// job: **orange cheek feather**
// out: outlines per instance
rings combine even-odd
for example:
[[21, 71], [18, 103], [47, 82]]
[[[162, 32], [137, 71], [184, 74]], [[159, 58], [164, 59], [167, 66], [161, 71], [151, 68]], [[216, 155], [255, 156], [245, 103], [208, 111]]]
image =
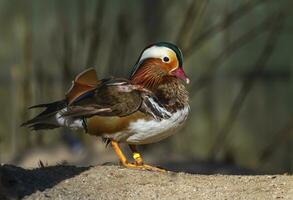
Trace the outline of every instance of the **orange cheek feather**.
[[171, 71], [179, 67], [179, 64], [177, 60], [176, 55], [175, 57], [172, 53], [171, 55], [169, 55], [171, 62], [167, 63], [163, 63], [162, 67], [165, 71], [169, 73]]

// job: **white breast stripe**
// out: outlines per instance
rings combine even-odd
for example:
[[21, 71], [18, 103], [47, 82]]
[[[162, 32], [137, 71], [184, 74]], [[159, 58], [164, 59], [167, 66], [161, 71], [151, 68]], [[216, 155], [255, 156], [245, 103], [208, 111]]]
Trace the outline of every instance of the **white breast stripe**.
[[171, 113], [167, 110], [165, 109], [167, 108], [161, 107], [156, 101], [155, 102], [153, 98], [149, 98], [150, 102], [151, 102], [155, 109], [162, 113], [164, 113], [164, 115], [172, 116], [171, 115]]
[[[148, 97], [147, 99], [151, 104], [152, 108], [150, 109], [153, 111], [154, 108], [155, 110], [156, 113], [154, 113], [152, 112], [152, 115], [160, 118], [167, 118], [171, 117], [172, 114], [164, 107], [160, 105], [159, 104], [156, 100], [155, 102], [155, 99], [151, 97]], [[157, 116], [156, 112], [157, 114], [158, 112], [160, 116]]]

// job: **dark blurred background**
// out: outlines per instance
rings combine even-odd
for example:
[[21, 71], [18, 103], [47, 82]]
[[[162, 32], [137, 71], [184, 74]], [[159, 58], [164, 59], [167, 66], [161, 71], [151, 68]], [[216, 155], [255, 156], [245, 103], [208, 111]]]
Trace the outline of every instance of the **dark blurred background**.
[[49, 0], [45, 1], [31, 0], [0, 0], [0, 103], [1, 107], [0, 124], [0, 162], [14, 164], [27, 167], [37, 167], [40, 159], [44, 165], [53, 165], [57, 163], [66, 163], [78, 165], [94, 165], [117, 160], [111, 148], [106, 148], [99, 138], [62, 129], [31, 133], [25, 128], [21, 128], [20, 124], [38, 112], [26, 110], [29, 106], [61, 99], [69, 87], [75, 75], [88, 67], [94, 67], [98, 73], [98, 77], [117, 76], [127, 77], [143, 48], [151, 43], [158, 41], [170, 41], [176, 44], [182, 49], [184, 56], [184, 68], [191, 80], [189, 87], [191, 112], [185, 127], [175, 135], [159, 143], [140, 147], [146, 160], [171, 169], [202, 173], [293, 173], [293, 82], [292, 77], [293, 27], [292, 0], [286, 0], [164, 0], [99, 0]]

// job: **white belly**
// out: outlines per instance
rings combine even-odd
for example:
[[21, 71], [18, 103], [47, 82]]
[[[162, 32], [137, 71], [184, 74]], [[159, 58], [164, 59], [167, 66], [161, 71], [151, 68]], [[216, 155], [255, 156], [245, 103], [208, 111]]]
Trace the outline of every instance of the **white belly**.
[[113, 134], [104, 134], [104, 137], [110, 138], [120, 142], [125, 142], [129, 144], [145, 144], [154, 143], [166, 138], [174, 133], [185, 121], [188, 115], [189, 109], [188, 105], [186, 107], [172, 114], [172, 116], [168, 119], [164, 119], [160, 121], [155, 119], [148, 121], [141, 119], [131, 123], [127, 132], [121, 132]]

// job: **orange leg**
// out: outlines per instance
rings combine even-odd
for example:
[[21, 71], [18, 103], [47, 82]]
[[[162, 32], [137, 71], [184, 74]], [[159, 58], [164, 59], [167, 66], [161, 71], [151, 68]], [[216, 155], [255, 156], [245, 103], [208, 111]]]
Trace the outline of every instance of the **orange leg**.
[[144, 164], [144, 162], [140, 154], [137, 150], [136, 146], [134, 145], [129, 145], [130, 148], [133, 154], [133, 159], [135, 160], [134, 164], [138, 166], [140, 166], [144, 169], [152, 171], [166, 172], [166, 170], [156, 167], [150, 165]]
[[137, 150], [136, 146], [134, 145], [129, 145], [130, 148], [132, 152], [132, 155], [136, 165], [142, 166], [144, 163], [144, 162], [140, 154]]
[[148, 165], [143, 164], [143, 161], [140, 155], [136, 150], [135, 146], [131, 145], [132, 146], [131, 149], [133, 152], [133, 157], [135, 161], [134, 163], [129, 163], [121, 150], [118, 143], [115, 141], [111, 141], [112, 148], [113, 148], [121, 163], [124, 167], [135, 169], [141, 169], [153, 171], [166, 172], [164, 171], [166, 170], [162, 169]]

